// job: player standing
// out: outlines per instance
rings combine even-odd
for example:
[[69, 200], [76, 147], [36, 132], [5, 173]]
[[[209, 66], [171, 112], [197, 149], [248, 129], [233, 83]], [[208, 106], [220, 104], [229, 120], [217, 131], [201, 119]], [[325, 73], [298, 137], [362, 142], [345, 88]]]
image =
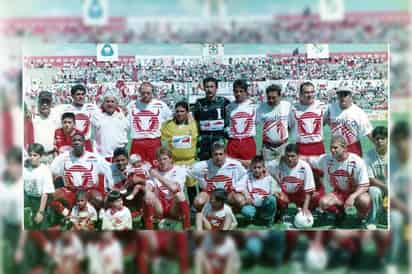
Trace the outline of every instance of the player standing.
[[195, 119], [198, 123], [199, 133], [199, 139], [197, 146], [198, 153], [197, 154], [198, 159], [202, 161], [207, 160], [211, 157], [210, 148], [213, 143], [217, 141], [221, 141], [225, 139], [224, 129], [227, 125], [225, 123], [225, 114], [226, 116], [225, 108], [230, 103], [228, 99], [216, 95], [218, 87], [218, 83], [217, 79], [210, 77], [203, 79], [203, 84], [206, 94], [205, 98], [199, 99], [196, 102], [193, 113]]
[[153, 165], [156, 159], [156, 152], [159, 147], [161, 147], [160, 130], [163, 123], [172, 118], [172, 113], [168, 106], [163, 102], [154, 98], [153, 95], [154, 86], [149, 82], [143, 82], [139, 89], [140, 95], [140, 99], [130, 103], [128, 107], [128, 114], [130, 133], [132, 140], [130, 154], [137, 154], [141, 156], [143, 160], [149, 162]]

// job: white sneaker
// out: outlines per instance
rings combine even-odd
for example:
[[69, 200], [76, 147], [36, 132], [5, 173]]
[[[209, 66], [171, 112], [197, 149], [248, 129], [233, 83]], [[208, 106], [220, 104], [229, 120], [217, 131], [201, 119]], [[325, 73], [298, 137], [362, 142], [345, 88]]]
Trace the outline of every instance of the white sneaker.
[[121, 193], [119, 194], [126, 194], [127, 193], [127, 189], [126, 188], [122, 188], [119, 192]]
[[134, 195], [132, 194], [128, 195], [126, 198], [126, 200], [130, 200], [129, 201], [134, 199]]

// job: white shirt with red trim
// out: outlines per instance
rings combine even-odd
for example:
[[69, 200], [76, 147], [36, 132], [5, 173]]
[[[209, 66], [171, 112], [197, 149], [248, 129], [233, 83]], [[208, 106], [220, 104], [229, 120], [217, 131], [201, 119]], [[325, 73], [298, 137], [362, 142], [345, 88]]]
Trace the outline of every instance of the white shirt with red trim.
[[97, 154], [91, 152], [85, 151], [81, 157], [75, 157], [71, 152], [67, 151], [56, 157], [51, 164], [50, 169], [53, 175], [64, 177], [65, 185], [68, 185], [76, 187], [89, 188], [97, 186], [99, 181], [99, 174], [104, 174], [105, 180], [104, 184], [105, 190], [111, 189], [113, 185], [113, 179], [110, 164]]
[[320, 157], [318, 161], [314, 160], [310, 163], [315, 167], [322, 170], [327, 177], [331, 185], [334, 189], [334, 191], [341, 192], [349, 194], [354, 192], [358, 186], [369, 186], [368, 170], [366, 164], [362, 158], [357, 155], [352, 153], [348, 153], [348, 157], [342, 161], [338, 161], [329, 154], [325, 154]]
[[319, 101], [316, 100], [313, 104], [309, 105], [303, 105], [299, 103], [293, 105], [289, 117], [289, 121], [290, 125], [293, 130], [293, 134], [297, 143], [308, 144], [322, 142], [323, 140], [323, 121], [325, 112], [324, 108]]
[[232, 219], [231, 227], [228, 229], [235, 229], [237, 226], [237, 221], [230, 206], [226, 204], [224, 204], [223, 208], [217, 211], [214, 211], [209, 201], [208, 203], [206, 203], [202, 210], [202, 214], [209, 222], [212, 227], [212, 230], [223, 230], [226, 217], [227, 216]]
[[343, 136], [346, 140], [348, 144], [352, 144], [360, 141], [361, 137], [368, 135], [372, 132], [373, 128], [366, 113], [360, 108], [357, 105], [353, 104], [348, 108], [342, 110], [339, 105], [339, 104], [335, 103], [329, 105], [327, 112], [326, 119], [331, 128], [331, 135], [339, 135]]
[[220, 167], [216, 166], [211, 159], [205, 161], [201, 161], [194, 164], [189, 172], [191, 176], [198, 180], [201, 189], [207, 192], [211, 192], [216, 189], [225, 189], [226, 192], [230, 192], [235, 190], [235, 186], [238, 181], [246, 174], [246, 170], [239, 161], [230, 158], [226, 158], [225, 163]]
[[89, 140], [91, 138], [91, 134], [92, 122], [94, 122], [94, 119], [92, 119], [99, 111], [96, 105], [90, 103], [86, 103], [79, 107], [75, 106], [72, 104], [66, 104], [60, 105], [56, 107], [60, 120], [62, 115], [67, 112], [72, 112], [75, 116], [75, 127], [85, 136], [85, 140]]
[[276, 190], [277, 183], [272, 176], [268, 175], [260, 179], [255, 178], [252, 173], [249, 173], [241, 179], [237, 185], [237, 191], [246, 191], [249, 195], [253, 201], [254, 206], [261, 206], [263, 199], [279, 190]]
[[152, 99], [150, 103], [145, 104], [138, 100], [130, 103], [128, 106], [128, 115], [129, 125], [131, 132], [131, 139], [151, 139], [158, 138], [162, 135], [160, 130], [163, 123], [172, 118], [172, 113], [168, 106], [163, 102], [156, 99]]
[[231, 102], [226, 108], [227, 116], [229, 119], [228, 134], [230, 138], [239, 139], [253, 137], [256, 135], [256, 106], [254, 102], [249, 99], [241, 103]]
[[309, 193], [315, 191], [315, 184], [313, 175], [312, 170], [309, 164], [303, 160], [299, 159], [297, 165], [291, 169], [286, 163], [282, 162], [275, 168], [270, 170], [271, 174], [278, 180], [282, 192], [289, 194], [295, 194], [304, 192]]
[[204, 253], [208, 259], [214, 271], [216, 271], [212, 273], [223, 273], [226, 266], [226, 264], [230, 257], [233, 257], [232, 264], [233, 269], [239, 269], [240, 265], [240, 258], [238, 250], [234, 240], [231, 236], [226, 236], [226, 239], [222, 243], [218, 245], [212, 242], [211, 234], [207, 234], [200, 248]]
[[288, 121], [289, 115], [291, 108], [290, 102], [281, 100], [278, 105], [274, 107], [270, 106], [266, 103], [262, 103], [259, 107], [257, 111], [257, 122], [263, 124], [262, 134], [262, 138], [263, 142], [276, 143], [283, 142], [288, 139]]
[[132, 218], [130, 210], [125, 206], [124, 205], [121, 209], [117, 209], [111, 208], [107, 209], [104, 213], [102, 223], [102, 230], [131, 230], [132, 228]]
[[100, 110], [94, 118], [95, 129], [96, 151], [103, 157], [112, 157], [115, 149], [119, 147], [124, 147], [128, 142], [128, 124], [127, 119], [123, 113], [119, 111], [116, 111], [111, 115]]
[[[186, 168], [179, 166], [174, 165], [171, 170], [163, 172], [158, 170], [159, 174], [166, 179], [173, 182], [177, 183], [179, 186], [179, 191], [183, 191], [184, 189], [186, 179], [187, 175], [187, 171]], [[168, 200], [172, 200], [174, 197], [175, 193], [174, 193], [167, 187], [161, 182], [157, 179], [152, 179], [154, 180], [149, 181], [154, 187], [160, 198]]]

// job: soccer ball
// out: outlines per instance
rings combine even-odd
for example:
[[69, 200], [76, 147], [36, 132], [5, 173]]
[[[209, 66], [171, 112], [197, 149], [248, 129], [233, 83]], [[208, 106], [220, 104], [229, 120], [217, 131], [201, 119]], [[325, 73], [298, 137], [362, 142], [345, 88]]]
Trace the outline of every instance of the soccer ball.
[[309, 248], [306, 253], [305, 258], [305, 264], [307, 268], [313, 272], [314, 271], [318, 271], [323, 270], [327, 267], [328, 258], [327, 254], [323, 248]]
[[299, 211], [295, 216], [294, 220], [294, 224], [296, 228], [309, 228], [313, 226], [314, 220], [312, 214], [306, 215], [304, 215], [302, 211]]

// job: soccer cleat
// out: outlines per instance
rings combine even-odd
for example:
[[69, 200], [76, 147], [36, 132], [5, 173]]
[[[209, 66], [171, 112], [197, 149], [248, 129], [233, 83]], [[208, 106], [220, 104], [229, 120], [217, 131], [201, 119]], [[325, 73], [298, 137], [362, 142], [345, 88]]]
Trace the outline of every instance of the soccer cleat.
[[130, 200], [129, 201], [134, 199], [134, 195], [132, 194], [128, 195], [126, 198], [126, 200]]
[[121, 195], [122, 193], [123, 195], [127, 193], [127, 189], [126, 188], [123, 188], [119, 191]]

